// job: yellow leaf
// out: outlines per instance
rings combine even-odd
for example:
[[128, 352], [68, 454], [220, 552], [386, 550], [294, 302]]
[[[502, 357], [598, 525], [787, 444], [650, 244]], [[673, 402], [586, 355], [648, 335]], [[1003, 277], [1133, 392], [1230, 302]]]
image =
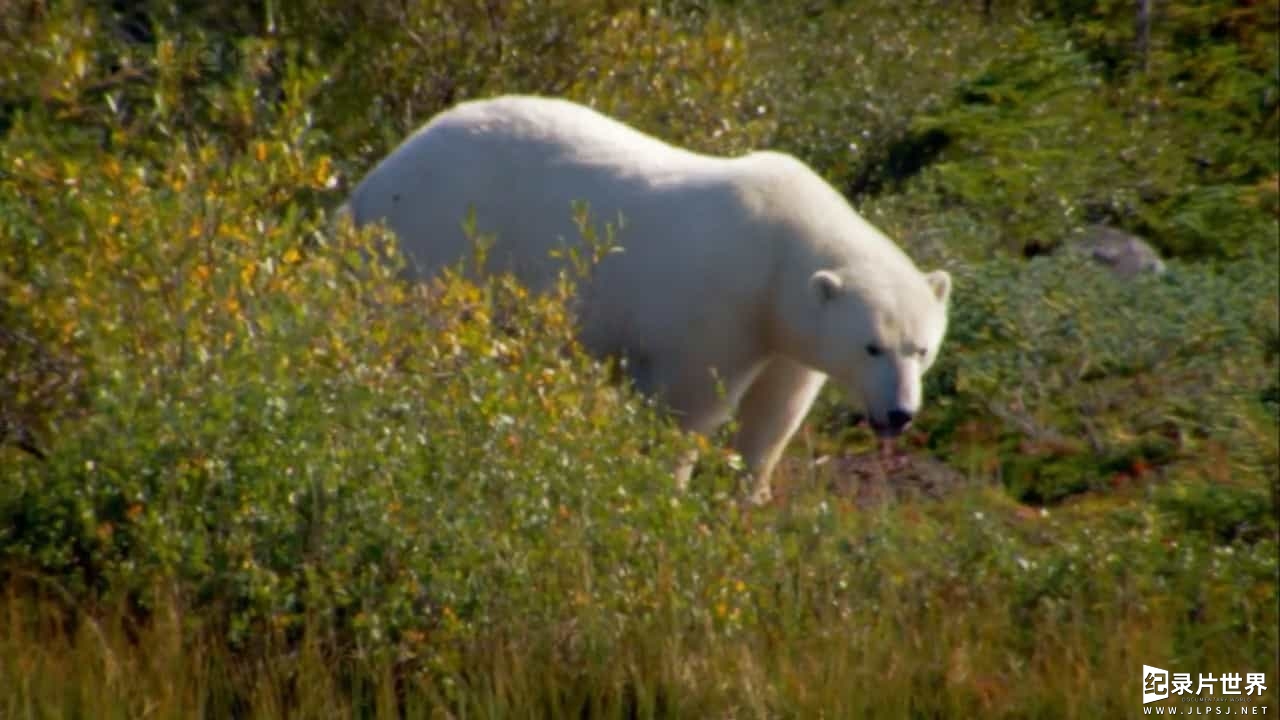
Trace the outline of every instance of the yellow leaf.
[[267, 155], [267, 146], [265, 142], [260, 141], [255, 144], [255, 157], [258, 162], [265, 162]]
[[301, 260], [301, 253], [295, 248], [288, 248], [281, 259], [287, 264], [295, 264]]
[[70, 64], [74, 75], [78, 78], [83, 78], [87, 73], [88, 60], [86, 52], [83, 48], [77, 48], [70, 54]]
[[323, 156], [317, 163], [313, 173], [313, 182], [316, 187], [323, 188], [329, 187], [332, 181], [330, 160], [328, 156]]

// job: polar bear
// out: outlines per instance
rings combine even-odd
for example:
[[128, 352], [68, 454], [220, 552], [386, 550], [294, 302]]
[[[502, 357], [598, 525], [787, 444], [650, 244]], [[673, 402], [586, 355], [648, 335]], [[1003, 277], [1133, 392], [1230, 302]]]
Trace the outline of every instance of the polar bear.
[[[935, 361], [946, 330], [951, 278], [943, 269], [923, 274], [898, 246], [858, 215], [841, 195], [801, 161], [778, 152], [757, 152], [734, 158], [713, 157], [677, 148], [578, 104], [551, 98], [509, 96], [466, 102], [437, 115], [378, 164], [356, 187], [346, 205], [356, 226], [384, 222], [397, 237], [409, 262], [425, 277], [461, 260], [472, 248], [463, 230], [464, 218], [474, 217], [477, 232], [495, 238], [488, 252], [487, 272], [510, 271], [533, 291], [549, 288], [563, 269], [564, 243], [582, 242], [572, 207], [585, 201], [594, 220], [622, 219], [614, 239], [621, 251], [608, 253], [580, 285], [575, 305], [582, 345], [596, 355], [625, 357], [627, 370], [639, 391], [656, 397], [687, 431], [708, 435], [736, 412], [740, 427], [733, 441], [751, 476], [751, 499], [762, 503], [770, 498], [770, 474], [828, 376], [862, 407], [876, 433], [889, 438], [904, 431], [921, 405], [921, 376]], [[675, 473], [679, 488], [687, 486], [692, 458]]]

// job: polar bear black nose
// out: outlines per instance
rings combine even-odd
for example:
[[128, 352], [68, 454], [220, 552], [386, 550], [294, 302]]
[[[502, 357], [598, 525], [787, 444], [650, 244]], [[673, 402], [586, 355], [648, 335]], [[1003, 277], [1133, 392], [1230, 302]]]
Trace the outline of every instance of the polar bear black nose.
[[888, 426], [894, 431], [900, 431], [906, 428], [913, 419], [913, 413], [902, 409], [895, 409], [888, 412]]

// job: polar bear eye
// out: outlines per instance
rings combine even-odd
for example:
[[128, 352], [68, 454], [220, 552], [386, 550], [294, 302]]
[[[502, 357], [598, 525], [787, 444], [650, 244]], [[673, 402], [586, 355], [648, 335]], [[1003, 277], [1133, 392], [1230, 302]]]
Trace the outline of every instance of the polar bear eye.
[[873, 343], [868, 343], [865, 348], [868, 355], [872, 357], [879, 357], [882, 353], [882, 349], [877, 345]]

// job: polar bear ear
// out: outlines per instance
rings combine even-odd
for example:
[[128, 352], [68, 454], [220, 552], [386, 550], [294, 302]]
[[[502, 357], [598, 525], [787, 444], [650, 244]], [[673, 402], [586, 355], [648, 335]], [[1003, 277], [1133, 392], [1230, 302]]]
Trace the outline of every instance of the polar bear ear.
[[944, 270], [939, 269], [927, 274], [926, 279], [930, 287], [939, 301], [944, 304], [947, 303], [951, 289], [952, 283], [950, 275]]
[[821, 303], [825, 303], [835, 298], [842, 290], [843, 282], [837, 274], [828, 270], [819, 270], [811, 277], [810, 286]]

